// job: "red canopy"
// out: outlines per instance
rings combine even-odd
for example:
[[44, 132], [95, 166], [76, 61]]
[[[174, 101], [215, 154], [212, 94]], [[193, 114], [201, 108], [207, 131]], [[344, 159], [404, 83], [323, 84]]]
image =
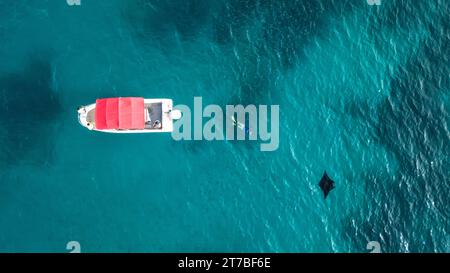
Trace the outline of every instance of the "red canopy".
[[96, 129], [144, 129], [145, 125], [144, 102], [144, 98], [127, 97], [129, 98], [110, 98], [98, 99], [96, 100], [95, 119], [95, 125]]

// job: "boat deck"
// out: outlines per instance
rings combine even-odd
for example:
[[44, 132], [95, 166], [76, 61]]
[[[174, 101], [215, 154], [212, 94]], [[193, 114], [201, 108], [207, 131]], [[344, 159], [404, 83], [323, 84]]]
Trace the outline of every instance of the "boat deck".
[[95, 106], [92, 110], [87, 113], [86, 117], [86, 121], [89, 123], [94, 124], [95, 120]]
[[[162, 122], [163, 118], [162, 113], [162, 103], [146, 103], [144, 104], [145, 110], [149, 113], [145, 113], [146, 117], [145, 118], [145, 129], [159, 129], [163, 126]], [[90, 123], [94, 123], [95, 119], [95, 108], [92, 109], [92, 110], [88, 112], [86, 117], [86, 121]]]
[[145, 129], [160, 129], [162, 126], [162, 103], [145, 103], [144, 106], [148, 114], [146, 113], [145, 125]]

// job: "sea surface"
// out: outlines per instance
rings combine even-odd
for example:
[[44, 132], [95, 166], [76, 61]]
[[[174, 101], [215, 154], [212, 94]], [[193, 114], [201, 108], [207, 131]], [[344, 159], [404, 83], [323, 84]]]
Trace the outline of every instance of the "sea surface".
[[[106, 1], [81, 0], [81, 5], [68, 5], [66, 0], [0, 0], [0, 252], [70, 252], [65, 247], [70, 240], [79, 242], [82, 252], [370, 252], [365, 248], [370, 240], [379, 242], [382, 252], [450, 252], [450, 0], [381, 0], [381, 5], [369, 5], [367, 0], [113, 0]], [[172, 98], [174, 103], [192, 106], [194, 96], [202, 96], [204, 104], [280, 105], [280, 142], [278, 151], [260, 152], [260, 141], [174, 141], [170, 134], [108, 134], [89, 131], [78, 124], [76, 109], [100, 97], [139, 96], [150, 98]], [[318, 183], [324, 171], [335, 181], [336, 187], [325, 200]]]

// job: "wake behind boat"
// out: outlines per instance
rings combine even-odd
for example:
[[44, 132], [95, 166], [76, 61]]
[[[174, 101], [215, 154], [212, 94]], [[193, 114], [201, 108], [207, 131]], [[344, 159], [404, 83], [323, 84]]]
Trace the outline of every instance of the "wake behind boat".
[[173, 132], [173, 120], [181, 118], [181, 112], [173, 109], [173, 103], [171, 99], [146, 99], [138, 97], [121, 97], [117, 98], [107, 98], [97, 99], [95, 103], [85, 106], [78, 107], [78, 119], [80, 124], [90, 130], [112, 133], [144, 133], [169, 132]]

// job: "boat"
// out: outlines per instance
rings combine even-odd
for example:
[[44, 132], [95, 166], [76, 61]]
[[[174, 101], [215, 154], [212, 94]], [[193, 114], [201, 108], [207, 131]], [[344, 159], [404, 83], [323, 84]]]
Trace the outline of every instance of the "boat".
[[95, 103], [78, 107], [78, 120], [80, 124], [90, 130], [111, 133], [144, 133], [173, 132], [173, 121], [181, 118], [181, 112], [173, 108], [173, 101], [170, 99], [147, 99], [140, 97], [117, 97], [115, 98], [103, 98], [97, 99]]

